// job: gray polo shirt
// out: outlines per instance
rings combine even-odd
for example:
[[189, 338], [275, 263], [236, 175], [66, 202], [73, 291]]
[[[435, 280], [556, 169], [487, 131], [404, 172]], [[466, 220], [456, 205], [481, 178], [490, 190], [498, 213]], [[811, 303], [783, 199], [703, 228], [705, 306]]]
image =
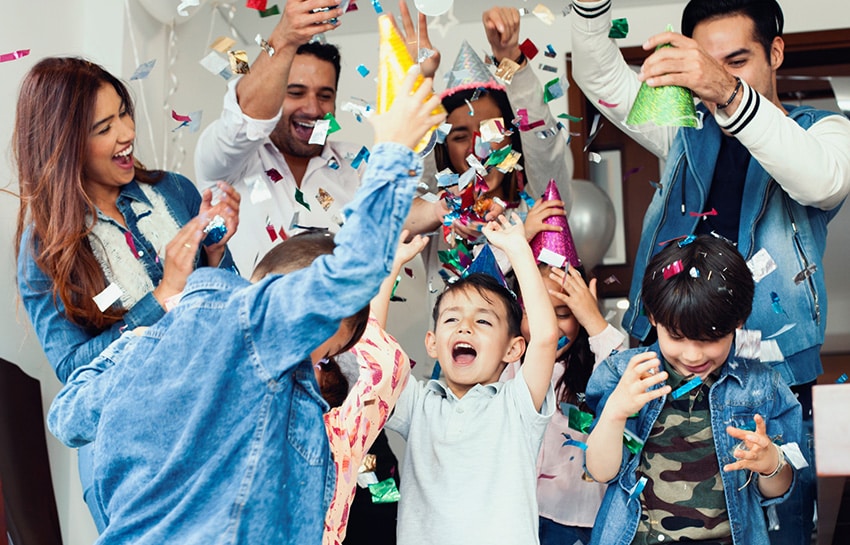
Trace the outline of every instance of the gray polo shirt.
[[551, 384], [540, 412], [536, 411], [521, 368], [514, 380], [506, 382], [475, 386], [459, 400], [444, 383], [437, 381], [420, 382], [411, 377], [386, 427], [399, 433], [407, 440], [407, 449], [402, 468], [398, 525], [399, 545], [439, 543], [443, 545], [476, 543], [518, 545], [538, 543], [538, 509], [536, 497], [536, 462], [544, 431], [554, 411], [554, 397]]

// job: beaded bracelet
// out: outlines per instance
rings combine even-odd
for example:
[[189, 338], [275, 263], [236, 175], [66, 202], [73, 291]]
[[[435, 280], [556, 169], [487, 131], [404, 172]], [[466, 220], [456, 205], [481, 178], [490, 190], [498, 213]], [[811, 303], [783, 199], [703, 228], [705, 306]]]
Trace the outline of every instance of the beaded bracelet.
[[722, 110], [729, 106], [733, 101], [736, 97], [740, 90], [742, 86], [742, 81], [740, 77], [734, 76], [736, 80], [736, 85], [730, 97], [724, 104], [715, 106], [717, 109]]

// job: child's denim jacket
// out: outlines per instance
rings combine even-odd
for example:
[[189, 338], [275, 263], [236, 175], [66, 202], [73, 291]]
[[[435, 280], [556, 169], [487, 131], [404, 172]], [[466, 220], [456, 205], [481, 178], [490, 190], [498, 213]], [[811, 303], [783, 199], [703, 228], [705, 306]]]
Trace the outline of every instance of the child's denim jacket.
[[[788, 493], [777, 498], [766, 499], [760, 494], [755, 475], [747, 486], [749, 471], [723, 472], [722, 467], [736, 461], [732, 453], [739, 441], [726, 433], [726, 426], [742, 427], [752, 426], [754, 414], [761, 414], [766, 422], [768, 435], [778, 444], [800, 443], [802, 435], [802, 412], [798, 402], [779, 374], [760, 362], [735, 356], [733, 347], [719, 378], [710, 388], [709, 395], [712, 428], [733, 538], [735, 545], [769, 545], [768, 532], [763, 507], [784, 501], [796, 481], [796, 474]], [[633, 456], [624, 445], [621, 470], [611, 482], [597, 516], [591, 543], [601, 545], [629, 545], [635, 536], [641, 510], [640, 497], [628, 498], [639, 478], [640, 453]], [[593, 372], [586, 391], [588, 406], [598, 416], [618, 383], [631, 357], [647, 350], [662, 354], [656, 342], [653, 346], [619, 352], [602, 362]], [[664, 396], [645, 405], [636, 416], [628, 420], [627, 429], [646, 442], [666, 400]]]

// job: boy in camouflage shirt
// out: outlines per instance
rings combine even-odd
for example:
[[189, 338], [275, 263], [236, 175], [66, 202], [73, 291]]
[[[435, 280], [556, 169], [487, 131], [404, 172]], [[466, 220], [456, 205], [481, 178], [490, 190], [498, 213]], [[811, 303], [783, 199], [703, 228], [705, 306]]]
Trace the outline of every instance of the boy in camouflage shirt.
[[786, 462], [784, 450], [794, 449], [802, 434], [801, 407], [779, 375], [764, 364], [735, 352], [736, 329], [742, 326], [751, 311], [754, 288], [751, 272], [735, 247], [709, 235], [672, 242], [650, 262], [641, 289], [649, 319], [658, 331], [658, 342], [652, 346], [625, 351], [611, 356], [594, 371], [587, 388], [587, 402], [598, 416], [587, 442], [586, 467], [589, 476], [601, 482], [611, 482], [596, 521], [591, 544], [663, 544], [679, 541], [719, 544], [760, 545], [769, 543], [763, 507], [786, 499], [795, 479], [795, 470]]

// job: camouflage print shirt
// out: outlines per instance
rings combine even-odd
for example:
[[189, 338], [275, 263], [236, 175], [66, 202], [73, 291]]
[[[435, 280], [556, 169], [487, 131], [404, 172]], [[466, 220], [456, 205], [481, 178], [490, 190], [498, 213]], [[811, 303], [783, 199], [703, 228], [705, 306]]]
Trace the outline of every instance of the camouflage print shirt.
[[[702, 384], [676, 399], [669, 395], [652, 429], [642, 452], [639, 472], [648, 478], [640, 498], [641, 514], [633, 545], [662, 544], [683, 540], [709, 544], [723, 544], [732, 543], [731, 533], [723, 487], [712, 431], [708, 394], [709, 388], [719, 377], [719, 372], [708, 377]], [[665, 361], [663, 366], [670, 376], [667, 382], [674, 391], [688, 381]]]

